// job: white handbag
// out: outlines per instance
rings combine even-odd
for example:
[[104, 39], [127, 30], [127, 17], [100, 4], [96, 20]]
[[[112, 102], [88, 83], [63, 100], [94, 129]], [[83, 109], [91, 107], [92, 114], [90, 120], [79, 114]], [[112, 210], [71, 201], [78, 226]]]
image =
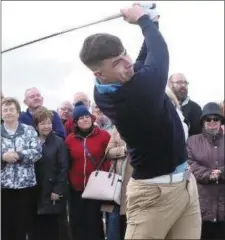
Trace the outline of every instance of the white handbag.
[[[115, 166], [108, 171], [110, 172], [102, 171], [100, 169], [105, 160], [105, 156], [99, 165], [96, 170], [96, 171], [92, 172], [89, 178], [86, 186], [82, 195], [82, 198], [89, 199], [100, 200], [105, 201], [114, 202], [120, 205], [121, 198], [122, 180], [122, 176], [118, 174], [115, 173]], [[88, 151], [86, 147], [85, 148], [86, 153], [92, 162], [94, 161], [94, 160], [91, 155]]]
[[93, 172], [92, 172], [89, 178], [88, 182], [82, 195], [82, 198], [100, 200], [114, 202], [120, 205], [121, 195], [122, 181], [122, 177], [119, 175], [115, 173], [97, 170]]

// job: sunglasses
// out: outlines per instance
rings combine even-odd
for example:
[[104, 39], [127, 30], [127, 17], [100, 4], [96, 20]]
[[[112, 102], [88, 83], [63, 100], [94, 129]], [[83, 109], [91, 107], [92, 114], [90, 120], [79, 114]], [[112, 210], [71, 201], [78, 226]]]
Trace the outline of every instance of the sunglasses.
[[212, 122], [210, 121], [216, 122], [220, 121], [220, 118], [216, 117], [208, 117], [204, 120], [207, 122]]

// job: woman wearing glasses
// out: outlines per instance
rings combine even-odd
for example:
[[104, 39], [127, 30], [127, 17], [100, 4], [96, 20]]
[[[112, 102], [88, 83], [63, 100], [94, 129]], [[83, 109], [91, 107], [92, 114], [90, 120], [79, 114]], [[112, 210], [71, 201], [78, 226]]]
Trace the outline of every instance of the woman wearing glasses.
[[225, 239], [224, 228], [225, 228], [224, 213], [225, 197], [224, 158], [224, 135], [221, 126], [224, 122], [225, 118], [221, 113], [220, 106], [216, 103], [211, 102], [204, 106], [202, 115], [200, 120], [203, 130], [201, 134], [195, 135], [190, 137], [187, 142], [189, 163], [192, 171], [196, 178], [198, 185], [199, 194], [202, 217], [202, 239]]

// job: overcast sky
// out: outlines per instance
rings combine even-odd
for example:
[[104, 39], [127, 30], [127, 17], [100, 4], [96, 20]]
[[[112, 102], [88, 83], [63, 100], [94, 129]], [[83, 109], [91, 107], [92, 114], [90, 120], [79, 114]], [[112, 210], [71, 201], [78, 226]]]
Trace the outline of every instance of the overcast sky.
[[[45, 99], [45, 107], [54, 108], [63, 100], [71, 100], [73, 94], [77, 91], [85, 91], [92, 97], [94, 79], [91, 73], [79, 60], [79, 51], [86, 36], [98, 32], [106, 32], [117, 35], [122, 39], [130, 55], [135, 59], [143, 40], [143, 36], [138, 26], [131, 25], [120, 19], [100, 24], [37, 43], [2, 55], [2, 87], [5, 95], [17, 97], [22, 102], [25, 89], [35, 86], [40, 89]], [[160, 1], [156, 3], [161, 16], [160, 29], [168, 44], [170, 55], [170, 73], [181, 72], [185, 74], [190, 83], [189, 88], [189, 94], [193, 100], [202, 105], [209, 101], [221, 101], [224, 97], [224, 1]], [[121, 7], [128, 6], [133, 2], [125, 1], [96, 1], [92, 2], [70, 1], [2, 1], [2, 50], [18, 44], [72, 27], [105, 17], [118, 12]]]

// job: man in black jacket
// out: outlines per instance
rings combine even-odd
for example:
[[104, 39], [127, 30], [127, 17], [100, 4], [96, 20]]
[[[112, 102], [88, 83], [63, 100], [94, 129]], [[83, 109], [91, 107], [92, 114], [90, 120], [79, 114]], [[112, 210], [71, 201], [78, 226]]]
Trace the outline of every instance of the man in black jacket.
[[183, 114], [185, 119], [185, 123], [189, 126], [189, 136], [195, 135], [200, 133], [202, 132], [202, 128], [200, 124], [200, 119], [202, 112], [202, 110], [200, 106], [195, 102], [191, 100], [188, 96], [188, 85], [189, 83], [186, 78], [182, 73], [176, 73], [172, 75], [171, 75], [168, 82], [169, 86], [173, 92], [176, 96], [180, 104], [181, 108]]
[[186, 238], [195, 239], [200, 239], [201, 222], [197, 189], [194, 177], [189, 178], [189, 184], [187, 184], [187, 155], [183, 128], [179, 117], [172, 103], [165, 93], [165, 88], [167, 83], [169, 64], [169, 56], [167, 46], [157, 27], [157, 17], [153, 10], [148, 16], [142, 7], [136, 5], [130, 8], [121, 10], [124, 18], [127, 22], [139, 25], [144, 36], [144, 42], [136, 63], [133, 63], [122, 43], [118, 37], [108, 34], [94, 34], [85, 39], [80, 55], [81, 60], [88, 68], [92, 70], [96, 78], [94, 93], [95, 102], [103, 113], [107, 116], [117, 128], [122, 138], [126, 141], [128, 150], [131, 157], [131, 164], [134, 169], [132, 177], [128, 185], [127, 194], [127, 226], [126, 239], [162, 239], [166, 238], [182, 239]]

